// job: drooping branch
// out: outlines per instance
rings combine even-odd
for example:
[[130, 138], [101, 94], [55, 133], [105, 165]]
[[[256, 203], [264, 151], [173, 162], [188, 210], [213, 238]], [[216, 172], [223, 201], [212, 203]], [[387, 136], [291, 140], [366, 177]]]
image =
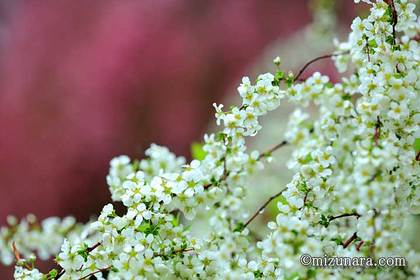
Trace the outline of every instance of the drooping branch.
[[[87, 248], [86, 251], [88, 254], [94, 250], [101, 245], [101, 242], [98, 242], [93, 245]], [[58, 279], [62, 277], [66, 271], [63, 268], [55, 277], [54, 279]], [[95, 273], [97, 273], [96, 271]], [[81, 279], [83, 279], [82, 277]]]
[[361, 215], [357, 213], [345, 213], [340, 215], [334, 216], [329, 216], [329, 222], [333, 221], [333, 220], [345, 217], [356, 216], [354, 217], [359, 218]]
[[395, 28], [398, 22], [398, 15], [395, 6], [394, 0], [385, 0], [386, 4], [387, 3], [391, 10], [392, 18], [392, 29], [393, 43], [396, 44], [396, 28]]
[[79, 278], [79, 280], [88, 279], [92, 276], [96, 274], [96, 273], [103, 272], [110, 270], [112, 266], [107, 266], [107, 267], [100, 269], [97, 270], [88, 274], [81, 278]]
[[273, 147], [267, 151], [259, 155], [258, 160], [259, 160], [265, 157], [270, 155], [275, 151], [288, 144], [289, 143], [285, 140], [283, 140], [283, 141]]
[[304, 65], [300, 70], [297, 75], [294, 79], [294, 81], [300, 80], [299, 79], [300, 77], [307, 68], [313, 63], [319, 60], [320, 60], [337, 56], [344, 55], [349, 53], [349, 51], [345, 51], [345, 52], [329, 54], [317, 57], [311, 60]]
[[285, 188], [281, 190], [281, 191], [274, 195], [269, 198], [254, 214], [246, 221], [242, 227], [242, 229], [246, 228], [261, 212], [265, 209], [270, 202], [280, 196], [287, 188]]

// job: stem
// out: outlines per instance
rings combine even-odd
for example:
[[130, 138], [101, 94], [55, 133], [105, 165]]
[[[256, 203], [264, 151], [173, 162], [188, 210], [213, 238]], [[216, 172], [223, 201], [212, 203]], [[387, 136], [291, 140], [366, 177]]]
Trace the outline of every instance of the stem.
[[350, 51], [345, 51], [345, 52], [329, 54], [317, 57], [311, 60], [304, 65], [298, 73], [294, 80], [295, 81], [299, 80], [300, 77], [307, 68], [308, 67], [313, 63], [319, 60], [320, 60], [333, 57], [342, 55], [350, 53], [348, 52]]
[[100, 269], [97, 269], [99, 270], [92, 272], [81, 278], [78, 279], [80, 280], [87, 279], [97, 273], [106, 271], [110, 269], [112, 267], [110, 266]]
[[329, 217], [329, 222], [334, 221], [332, 220], [338, 219], [343, 217], [347, 217], [354, 216], [358, 218], [361, 216], [360, 214], [356, 213], [345, 213], [337, 216], [333, 216]]
[[[98, 242], [96, 243], [90, 247], [88, 247], [86, 251], [89, 253], [91, 252], [101, 245], [101, 242]], [[65, 271], [63, 268], [56, 276], [54, 279], [58, 279], [60, 278], [64, 275]], [[98, 273], [96, 272], [95, 271], [92, 275], [95, 273]], [[83, 267], [82, 265], [81, 269]], [[82, 278], [80, 279], [85, 279], [83, 278]], [[89, 276], [91, 276], [90, 274]]]
[[354, 232], [352, 236], [343, 243], [343, 247], [344, 249], [348, 247], [356, 238], [357, 240], [357, 232]]
[[[172, 251], [170, 254], [175, 254], [187, 252], [194, 251], [194, 248], [188, 248], [184, 249], [180, 249]], [[162, 257], [166, 255], [161, 254], [157, 254], [153, 256], [156, 257]]]
[[378, 146], [379, 138], [380, 138], [381, 130], [382, 123], [379, 116], [377, 116], [377, 121], [375, 125], [375, 129], [374, 138], [375, 146]]
[[[267, 151], [259, 155], [260, 156], [256, 159], [259, 160], [269, 155], [275, 151], [288, 144], [289, 143], [285, 140], [283, 140], [283, 141], [273, 147]], [[221, 181], [220, 182], [224, 180], [229, 176], [229, 172], [226, 167], [226, 158], [224, 158], [224, 172], [222, 176], [219, 181]], [[207, 189], [214, 185], [212, 184], [203, 185], [204, 189]]]
[[91, 252], [99, 246], [101, 245], [101, 242], [97, 242], [97, 243], [87, 249], [87, 252], [90, 253]]
[[285, 140], [283, 140], [283, 141], [273, 147], [267, 151], [259, 155], [258, 160], [262, 159], [262, 158], [267, 156], [271, 154], [275, 151], [288, 144], [289, 143]]
[[276, 194], [272, 196], [256, 211], [248, 220], [243, 226], [242, 229], [246, 228], [260, 213], [261, 211], [265, 209], [268, 204], [273, 200], [282, 194], [287, 188], [285, 188]]
[[392, 13], [392, 33], [393, 37], [394, 45], [396, 44], [396, 32], [395, 28], [398, 22], [398, 17], [397, 12], [395, 6], [394, 0], [385, 0], [385, 1], [391, 9]]

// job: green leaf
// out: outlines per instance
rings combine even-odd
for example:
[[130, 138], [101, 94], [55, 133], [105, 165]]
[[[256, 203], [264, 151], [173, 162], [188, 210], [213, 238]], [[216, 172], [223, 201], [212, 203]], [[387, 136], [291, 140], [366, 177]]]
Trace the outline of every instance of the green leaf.
[[328, 227], [329, 225], [329, 219], [323, 214], [321, 214], [321, 221], [320, 219], [319, 224], [325, 227]]
[[420, 151], [420, 138], [416, 138], [414, 142], [414, 148], [416, 152]]
[[172, 225], [175, 227], [179, 225], [180, 221], [180, 213], [179, 211], [172, 221]]
[[335, 85], [331, 82], [327, 82], [325, 86], [327, 87], [325, 88], [333, 88], [334, 86]]
[[196, 142], [194, 142], [191, 146], [191, 152], [193, 159], [202, 160], [206, 157], [207, 153], [203, 150], [203, 144]]
[[338, 245], [342, 245], [343, 244], [343, 240], [339, 235], [338, 237], [332, 238], [332, 242], [333, 241]]
[[377, 43], [375, 39], [370, 39], [368, 42], [368, 44], [369, 46], [374, 48], [378, 47]]
[[83, 243], [82, 246], [82, 248], [77, 251], [77, 254], [83, 257], [83, 258], [86, 263], [88, 256], [88, 247], [86, 243]]
[[48, 274], [48, 279], [55, 279], [58, 274], [58, 273], [57, 269], [53, 269], [49, 271]]
[[279, 86], [281, 81], [284, 80], [285, 76], [284, 72], [282, 71], [277, 71], [274, 76], [274, 79], [272, 83], [273, 86]]
[[238, 222], [240, 223], [237, 223], [235, 227], [234, 232], [239, 232], [243, 230], [244, 228], [244, 224], [242, 222]]

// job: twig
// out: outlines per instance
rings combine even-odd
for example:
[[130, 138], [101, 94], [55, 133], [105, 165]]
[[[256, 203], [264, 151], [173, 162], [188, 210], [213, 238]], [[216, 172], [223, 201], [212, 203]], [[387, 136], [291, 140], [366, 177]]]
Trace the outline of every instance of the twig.
[[283, 140], [283, 141], [273, 147], [267, 151], [259, 155], [258, 160], [262, 159], [262, 158], [267, 156], [271, 154], [275, 151], [288, 144], [289, 143], [285, 140]]
[[357, 237], [357, 232], [354, 232], [352, 236], [343, 243], [343, 247], [344, 249], [348, 247], [353, 241], [357, 239], [358, 235]]
[[385, 1], [391, 9], [392, 15], [392, 30], [393, 40], [394, 46], [396, 43], [396, 32], [395, 28], [398, 22], [398, 17], [397, 12], [395, 6], [394, 0], [385, 0]]
[[12, 244], [12, 250], [17, 261], [20, 261], [21, 259], [21, 257], [19, 251], [17, 250], [15, 241], [13, 241]]
[[378, 146], [379, 138], [380, 138], [381, 130], [382, 123], [379, 116], [377, 116], [377, 121], [375, 125], [375, 131], [374, 136], [375, 146]]
[[345, 51], [345, 52], [329, 54], [317, 57], [311, 60], [304, 65], [298, 73], [294, 80], [295, 81], [299, 80], [300, 77], [307, 68], [308, 67], [313, 63], [319, 60], [320, 60], [333, 57], [342, 55], [350, 53], [348, 52], [350, 51]]
[[361, 215], [357, 213], [345, 213], [340, 215], [334, 216], [330, 216], [329, 218], [329, 222], [334, 221], [332, 220], [338, 219], [343, 217], [347, 217], [354, 216], [357, 218], [359, 218]]
[[87, 252], [90, 253], [91, 252], [99, 246], [101, 245], [101, 242], [98, 242], [96, 243], [90, 247], [88, 249], [87, 247]]
[[[259, 155], [260, 156], [256, 159], [259, 160], [263, 159], [262, 158], [267, 156], [274, 152], [275, 151], [288, 144], [289, 143], [285, 140], [283, 140], [283, 141], [273, 147], [267, 151]], [[224, 172], [222, 176], [219, 180], [219, 182], [224, 181], [229, 175], [229, 171], [227, 170], [226, 163], [226, 159], [225, 157], [223, 158], [224, 164]], [[210, 183], [203, 186], [205, 190], [206, 189], [207, 189], [214, 185]]]
[[265, 208], [270, 202], [282, 194], [287, 188], [285, 188], [276, 194], [272, 196], [256, 211], [248, 220], [243, 226], [242, 229], [246, 228]]
[[97, 273], [107, 271], [112, 267], [110, 266], [100, 269], [97, 269], [99, 270], [90, 273], [81, 278], [78, 279], [80, 280], [87, 279], [92, 276], [96, 274]]
[[[85, 250], [89, 253], [91, 252], [101, 245], [101, 242], [98, 242], [96, 243], [90, 247], [89, 247]], [[55, 278], [55, 280], [60, 278], [64, 275], [65, 271], [63, 268], [55, 277], [54, 280]], [[81, 269], [83, 267], [82, 265]], [[81, 279], [83, 279], [82, 277]]]
[[356, 248], [357, 252], [358, 250], [359, 252], [361, 247], [364, 243], [363, 239], [362, 242], [361, 240], [359, 244], [357, 244]]

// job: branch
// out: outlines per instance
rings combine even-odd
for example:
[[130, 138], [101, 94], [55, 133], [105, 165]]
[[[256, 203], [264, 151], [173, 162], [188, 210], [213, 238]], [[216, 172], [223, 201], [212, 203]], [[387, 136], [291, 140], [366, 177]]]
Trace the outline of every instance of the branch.
[[[181, 249], [175, 250], [169, 253], [172, 254], [184, 253], [187, 252], [194, 251], [194, 248], [184, 248], [186, 249]], [[168, 257], [167, 255], [161, 254], [155, 254], [154, 257], [164, 257], [164, 256]]]
[[374, 139], [375, 145], [376, 146], [378, 146], [379, 138], [380, 138], [381, 130], [382, 123], [379, 116], [377, 116], [377, 121], [375, 125]]
[[294, 80], [295, 81], [299, 80], [300, 77], [307, 68], [308, 67], [313, 63], [319, 60], [320, 60], [333, 57], [342, 55], [350, 53], [348, 52], [350, 51], [345, 51], [345, 52], [329, 54], [317, 57], [311, 60], [304, 65], [298, 73]]
[[357, 218], [359, 218], [361, 215], [357, 213], [345, 213], [340, 215], [334, 216], [329, 216], [329, 222], [334, 221], [332, 220], [338, 219], [343, 217], [347, 217], [354, 216]]
[[81, 278], [78, 279], [80, 280], [87, 279], [91, 277], [92, 276], [97, 273], [102, 272], [108, 271], [111, 267], [112, 266], [109, 266], [101, 269], [97, 269], [99, 270], [90, 273]]
[[259, 155], [258, 160], [259, 160], [265, 157], [270, 155], [275, 151], [288, 144], [289, 143], [285, 140], [283, 140], [283, 141], [273, 147], [267, 151]]
[[90, 253], [91, 252], [99, 246], [101, 245], [101, 242], [97, 242], [97, 243], [88, 248], [87, 247], [87, 252]]
[[358, 232], [354, 232], [352, 236], [343, 243], [343, 247], [344, 249], [348, 247], [352, 242], [358, 238], [357, 233]]
[[276, 194], [272, 196], [256, 211], [248, 220], [242, 227], [242, 230], [248, 226], [259, 214], [263, 211], [270, 202], [282, 194], [287, 188], [285, 188]]
[[[89, 253], [96, 249], [97, 247], [101, 245], [101, 242], [98, 242], [96, 243], [90, 247], [89, 246], [86, 250], [88, 254]], [[62, 277], [64, 275], [65, 271], [63, 268], [56, 276], [54, 279], [58, 279]], [[85, 278], [80, 278], [83, 279]], [[97, 273], [96, 271], [95, 273]]]
[[[273, 147], [267, 151], [260, 154], [257, 160], [260, 160], [265, 157], [269, 155], [275, 151], [288, 144], [289, 143], [285, 140], [283, 140], [283, 141]], [[219, 182], [224, 181], [229, 175], [229, 171], [227, 170], [226, 163], [226, 157], [223, 158], [224, 162], [224, 172], [222, 176], [219, 180]], [[204, 189], [207, 189], [214, 185], [210, 183], [211, 184], [203, 185]]]
[[396, 43], [396, 32], [395, 28], [398, 22], [398, 17], [397, 12], [395, 6], [394, 0], [385, 0], [385, 1], [391, 9], [392, 15], [392, 30], [393, 40], [394, 46]]

